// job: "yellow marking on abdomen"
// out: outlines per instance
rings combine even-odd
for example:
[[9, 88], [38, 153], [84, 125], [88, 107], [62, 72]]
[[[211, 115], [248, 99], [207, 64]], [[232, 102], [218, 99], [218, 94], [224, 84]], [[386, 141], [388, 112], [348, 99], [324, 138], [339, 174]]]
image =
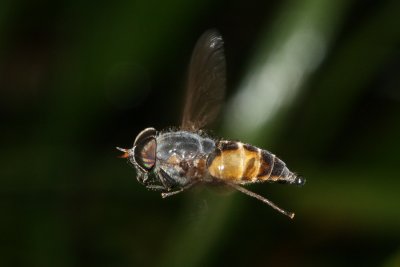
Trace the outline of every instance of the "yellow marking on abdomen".
[[253, 182], [257, 180], [257, 176], [260, 168], [260, 149], [238, 142], [221, 141], [218, 147], [219, 151], [208, 167], [210, 174], [214, 177], [224, 180], [228, 180], [240, 183]]

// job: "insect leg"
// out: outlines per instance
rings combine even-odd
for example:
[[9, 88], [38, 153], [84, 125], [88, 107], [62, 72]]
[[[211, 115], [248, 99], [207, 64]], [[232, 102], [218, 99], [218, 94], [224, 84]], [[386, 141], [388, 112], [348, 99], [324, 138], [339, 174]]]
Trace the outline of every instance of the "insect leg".
[[147, 183], [148, 177], [147, 175], [141, 174], [137, 176], [137, 179], [140, 183], [145, 184]]
[[160, 168], [158, 176], [164, 188], [165, 189], [169, 190], [170, 186], [171, 187], [168, 182], [169, 181], [171, 181], [171, 179], [167, 173], [162, 169]]
[[147, 187], [148, 189], [158, 191], [165, 190], [165, 187], [161, 185], [146, 185], [146, 189]]
[[185, 190], [189, 189], [191, 187], [196, 184], [197, 184], [198, 181], [194, 181], [177, 190], [176, 191], [166, 192], [161, 193], [162, 198], [165, 198], [179, 193], [184, 191]]
[[284, 210], [279, 207], [271, 201], [262, 196], [255, 193], [237, 184], [236, 184], [229, 182], [225, 182], [226, 184], [243, 193], [255, 198], [272, 207], [272, 208], [276, 210], [284, 215], [288, 216], [289, 218], [293, 219], [295, 215], [295, 213]]

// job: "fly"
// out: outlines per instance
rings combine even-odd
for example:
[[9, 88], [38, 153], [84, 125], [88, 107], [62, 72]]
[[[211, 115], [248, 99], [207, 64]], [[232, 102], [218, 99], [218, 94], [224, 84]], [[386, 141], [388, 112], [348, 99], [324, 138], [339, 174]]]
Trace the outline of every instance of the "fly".
[[184, 110], [180, 129], [175, 131], [166, 131], [160, 132], [153, 128], [147, 128], [138, 134], [131, 149], [116, 148], [124, 153], [121, 157], [129, 160], [137, 170], [137, 180], [149, 189], [160, 190], [163, 198], [177, 194], [200, 183], [225, 185], [257, 199], [270, 206], [281, 213], [293, 219], [295, 214], [282, 209], [266, 198], [247, 189], [242, 185], [264, 182], [274, 182], [292, 184], [303, 186], [306, 180], [292, 172], [287, 168], [285, 163], [269, 151], [241, 142], [225, 140], [216, 140], [204, 134], [201, 130], [216, 118], [224, 98], [226, 85], [226, 65], [222, 37], [216, 30], [208, 30], [198, 40], [191, 58]]

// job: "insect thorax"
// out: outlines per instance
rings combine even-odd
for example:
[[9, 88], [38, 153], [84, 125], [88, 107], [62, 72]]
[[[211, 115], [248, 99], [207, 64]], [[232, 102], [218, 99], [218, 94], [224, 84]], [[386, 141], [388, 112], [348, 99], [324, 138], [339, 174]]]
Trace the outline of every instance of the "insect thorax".
[[165, 132], [157, 136], [157, 161], [155, 169], [155, 172], [161, 181], [169, 188], [180, 187], [184, 186], [194, 180], [207, 180], [208, 172], [206, 164], [208, 155], [215, 151], [215, 141], [207, 137], [204, 137], [194, 132], [180, 131], [174, 132]]

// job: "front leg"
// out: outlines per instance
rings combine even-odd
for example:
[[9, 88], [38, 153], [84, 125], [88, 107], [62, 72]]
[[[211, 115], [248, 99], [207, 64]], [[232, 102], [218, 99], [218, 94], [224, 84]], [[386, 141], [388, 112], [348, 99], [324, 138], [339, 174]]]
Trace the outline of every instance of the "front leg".
[[146, 188], [152, 190], [156, 191], [160, 191], [165, 190], [165, 187], [161, 185], [146, 185]]

